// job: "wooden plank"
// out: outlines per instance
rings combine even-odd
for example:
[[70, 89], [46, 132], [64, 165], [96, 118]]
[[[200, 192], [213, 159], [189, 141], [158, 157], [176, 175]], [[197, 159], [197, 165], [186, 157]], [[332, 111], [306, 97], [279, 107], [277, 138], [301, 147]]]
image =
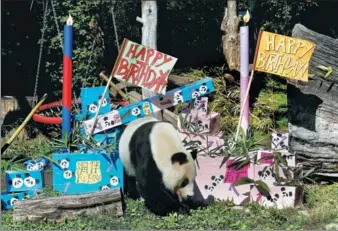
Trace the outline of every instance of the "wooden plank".
[[120, 189], [115, 189], [113, 190], [109, 190], [85, 194], [69, 195], [24, 200], [15, 202], [13, 214], [13, 220], [16, 221], [31, 220], [29, 221], [61, 220], [65, 218], [70, 219], [74, 219], [78, 216], [83, 214], [88, 215], [103, 213], [113, 216], [122, 216], [123, 212]]

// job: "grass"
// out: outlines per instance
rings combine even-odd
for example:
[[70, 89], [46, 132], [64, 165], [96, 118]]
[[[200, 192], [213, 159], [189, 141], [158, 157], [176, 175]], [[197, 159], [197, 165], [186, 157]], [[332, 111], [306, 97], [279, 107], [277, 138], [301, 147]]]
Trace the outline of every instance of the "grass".
[[[130, 199], [126, 201], [127, 208], [124, 217], [117, 218], [108, 216], [103, 214], [94, 216], [82, 216], [73, 220], [66, 220], [59, 222], [45, 222], [41, 223], [23, 222], [12, 222], [12, 212], [3, 213], [2, 220], [3, 229], [8, 230], [62, 230], [66, 229], [85, 230], [114, 229], [137, 230], [164, 229], [186, 229], [205, 230], [209, 229], [248, 230], [256, 229], [261, 230], [302, 230], [317, 229], [321, 230], [325, 229], [325, 225], [338, 222], [338, 184], [327, 186], [306, 186], [307, 202], [301, 209], [286, 209], [282, 210], [270, 209], [264, 209], [257, 205], [253, 204], [244, 206], [243, 209], [233, 209], [231, 202], [217, 202], [206, 208], [193, 211], [190, 216], [178, 214], [171, 214], [170, 216], [160, 217], [154, 215], [145, 209], [141, 200], [134, 201]], [[308, 215], [301, 214], [298, 210], [306, 210]]]
[[[166, 217], [158, 217], [149, 212], [144, 206], [142, 201], [125, 200], [127, 208], [123, 217], [117, 218], [106, 215], [105, 214], [92, 216], [81, 216], [73, 220], [66, 220], [59, 222], [51, 222], [35, 223], [27, 221], [23, 222], [13, 222], [12, 217], [12, 211], [2, 213], [2, 226], [4, 230], [67, 230], [72, 229], [79, 230], [120, 229], [133, 230], [168, 229], [193, 229], [197, 230], [214, 229], [226, 229], [231, 230], [240, 229], [245, 230], [258, 229], [263, 230], [267, 229], [278, 230], [324, 229], [327, 224], [334, 223], [338, 223], [338, 184], [334, 184], [329, 186], [306, 186], [305, 191], [306, 192], [305, 203], [300, 209], [287, 209], [283, 210], [267, 209], [254, 204], [247, 205], [242, 209], [234, 209], [231, 202], [217, 202], [205, 208], [193, 211], [190, 216], [178, 214], [172, 214]], [[34, 158], [43, 155], [50, 156], [52, 149], [47, 141], [43, 138], [15, 144], [8, 151], [13, 154], [19, 151], [21, 146], [28, 156]], [[8, 161], [1, 160], [2, 179], [4, 176], [4, 170], [13, 169], [22, 169], [22, 165], [18, 162], [13, 165]], [[45, 193], [51, 196], [58, 195], [47, 187]], [[299, 213], [300, 210], [306, 211], [307, 215]]]

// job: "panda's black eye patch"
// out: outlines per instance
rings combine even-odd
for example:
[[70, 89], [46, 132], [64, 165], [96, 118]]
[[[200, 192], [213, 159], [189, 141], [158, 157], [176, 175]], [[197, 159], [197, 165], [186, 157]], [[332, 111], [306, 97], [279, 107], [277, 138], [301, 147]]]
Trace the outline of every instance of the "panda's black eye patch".
[[185, 179], [184, 180], [181, 184], [181, 188], [183, 188], [188, 185], [189, 181], [187, 178]]

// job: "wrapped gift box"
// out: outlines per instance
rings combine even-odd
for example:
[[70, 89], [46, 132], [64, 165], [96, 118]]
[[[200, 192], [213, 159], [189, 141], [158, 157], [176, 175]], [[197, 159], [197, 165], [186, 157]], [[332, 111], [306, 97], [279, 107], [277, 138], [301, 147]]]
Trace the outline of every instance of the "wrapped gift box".
[[191, 142], [191, 145], [197, 148], [198, 149], [198, 153], [220, 153], [224, 152], [224, 146], [223, 133], [219, 133], [213, 136], [202, 134], [192, 134], [179, 132], [179, 135], [183, 143], [187, 144], [187, 143]]
[[[183, 132], [190, 133], [188, 128], [186, 127], [188, 126], [194, 133], [203, 134], [213, 135], [219, 132], [220, 130], [220, 114], [215, 112], [212, 112], [205, 116], [199, 116], [196, 114], [188, 113], [190, 114], [181, 113], [182, 120], [182, 122], [180, 117], [178, 120], [177, 126], [179, 130]], [[184, 124], [181, 123], [183, 122]]]
[[[263, 164], [273, 164], [274, 162], [273, 154], [271, 151], [263, 150], [259, 150], [257, 156], [257, 160], [260, 160], [259, 162]], [[286, 160], [287, 166], [292, 167], [296, 167], [296, 160], [295, 155], [292, 154], [285, 150], [281, 152], [282, 157]], [[260, 159], [262, 158], [265, 158], [261, 160]]]
[[249, 202], [250, 198], [249, 199], [251, 185], [249, 184], [237, 186], [235, 188], [234, 183], [236, 182], [242, 177], [253, 178], [253, 172], [250, 164], [238, 170], [227, 167], [234, 161], [233, 157], [225, 161], [224, 157], [215, 157], [203, 156], [199, 155], [196, 162], [197, 166], [196, 189], [195, 195], [197, 200], [202, 201], [209, 203], [216, 200], [229, 200], [233, 201], [237, 205], [242, 205]]
[[105, 153], [88, 153], [84, 154], [76, 153], [53, 153], [53, 189], [65, 194], [72, 194], [93, 192], [112, 189], [120, 187], [123, 191], [123, 166], [121, 161], [117, 155], [109, 155]]
[[254, 186], [252, 186], [250, 193], [250, 202], [257, 203], [265, 207], [274, 207], [278, 209], [291, 208], [299, 207], [301, 204], [303, 200], [303, 191], [302, 187], [298, 186], [277, 186], [269, 187], [270, 189], [270, 193], [266, 195], [264, 195], [258, 191], [258, 189]]
[[182, 113], [188, 113], [199, 116], [206, 116], [208, 111], [207, 112], [208, 102], [208, 97], [199, 97], [189, 102], [189, 107], [186, 109], [184, 109], [183, 108]]
[[22, 192], [15, 192], [11, 193], [5, 192], [1, 192], [1, 210], [7, 210], [12, 209], [15, 202], [19, 200], [24, 200], [35, 195], [36, 191], [34, 190], [28, 190], [30, 191]]
[[43, 176], [43, 172], [41, 171], [32, 171], [28, 172], [16, 171], [6, 171], [5, 175], [6, 191], [9, 192], [17, 192], [28, 191], [32, 190], [41, 189], [44, 187]]
[[[190, 101], [193, 99], [206, 95], [213, 92], [214, 90], [212, 79], [208, 77], [197, 81], [180, 87], [169, 91], [164, 95], [157, 95], [126, 106], [101, 115], [97, 117], [97, 123], [94, 129], [93, 134], [99, 133], [106, 130], [116, 127], [122, 124], [125, 124], [134, 120], [141, 117], [144, 117], [155, 112], [174, 106], [178, 104]], [[82, 122], [84, 127], [87, 134], [90, 133], [94, 125], [94, 118]]]
[[289, 134], [287, 133], [272, 133], [271, 140], [271, 149], [274, 150], [278, 150], [276, 151], [283, 150], [288, 151], [289, 147]]

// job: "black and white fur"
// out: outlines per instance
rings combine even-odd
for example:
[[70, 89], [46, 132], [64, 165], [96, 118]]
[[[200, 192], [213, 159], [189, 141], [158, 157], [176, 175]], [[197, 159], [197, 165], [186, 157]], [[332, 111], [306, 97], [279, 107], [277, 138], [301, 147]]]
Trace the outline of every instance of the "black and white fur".
[[125, 191], [128, 196], [134, 199], [141, 197], [144, 199], [146, 207], [155, 214], [160, 215], [166, 215], [171, 212], [180, 211], [188, 212], [189, 208], [188, 204], [192, 205], [191, 200], [194, 194], [194, 183], [196, 175], [196, 171], [195, 162], [197, 151], [187, 151], [180, 139], [177, 131], [171, 123], [160, 121], [152, 117], [144, 117], [131, 122], [127, 126], [121, 136], [119, 144], [119, 154], [127, 175], [126, 187]]

